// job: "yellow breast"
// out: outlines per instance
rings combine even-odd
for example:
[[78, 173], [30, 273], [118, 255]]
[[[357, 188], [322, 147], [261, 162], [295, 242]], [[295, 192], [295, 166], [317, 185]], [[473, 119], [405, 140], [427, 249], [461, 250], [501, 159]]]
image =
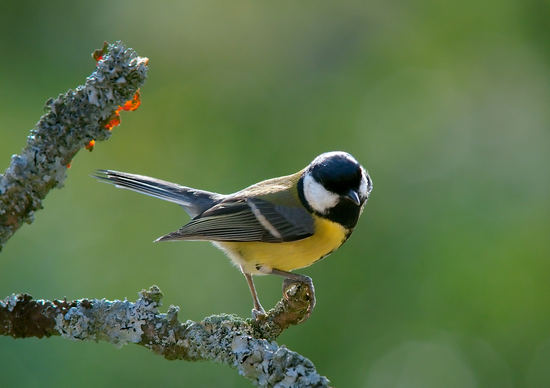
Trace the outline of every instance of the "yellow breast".
[[261, 273], [257, 267], [264, 266], [285, 271], [289, 271], [309, 266], [338, 248], [347, 238], [349, 234], [347, 230], [339, 224], [319, 217], [315, 217], [315, 233], [310, 237], [297, 241], [277, 243], [251, 242], [216, 242], [217, 246], [224, 250], [237, 265], [243, 265], [246, 271], [253, 274]]

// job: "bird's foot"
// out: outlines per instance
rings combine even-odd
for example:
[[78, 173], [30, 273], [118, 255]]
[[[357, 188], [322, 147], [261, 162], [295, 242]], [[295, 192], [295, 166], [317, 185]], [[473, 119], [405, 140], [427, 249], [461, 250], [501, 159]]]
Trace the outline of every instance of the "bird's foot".
[[256, 307], [251, 310], [253, 320], [261, 320], [265, 319], [266, 315], [266, 313], [262, 306], [259, 306], [259, 308]]
[[315, 289], [311, 278], [307, 276], [300, 275], [300, 279], [295, 279], [285, 278], [283, 281], [283, 295], [287, 300], [290, 298], [289, 293], [294, 285], [307, 287], [306, 295], [308, 303], [308, 307], [302, 319], [297, 323], [301, 323], [309, 319], [316, 304]]

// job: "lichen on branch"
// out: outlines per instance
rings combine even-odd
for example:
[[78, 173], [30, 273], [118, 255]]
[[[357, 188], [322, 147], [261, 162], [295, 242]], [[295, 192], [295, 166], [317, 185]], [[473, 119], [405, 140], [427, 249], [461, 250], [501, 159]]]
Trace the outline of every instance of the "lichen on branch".
[[[73, 301], [59, 300], [34, 300], [27, 294], [14, 294], [0, 301], [0, 335], [18, 338], [27, 337], [61, 336], [73, 340], [107, 341], [119, 346], [130, 343], [144, 346], [168, 359], [216, 361], [236, 368], [240, 374], [259, 386], [296, 387], [328, 387], [328, 380], [319, 374], [310, 360], [274, 342], [257, 336], [261, 328], [252, 320], [225, 314], [210, 316], [199, 322], [190, 321], [182, 322], [178, 320], [178, 307], [170, 306], [167, 313], [159, 313], [162, 293], [155, 285], [148, 290], [142, 290], [136, 302], [100, 299], [81, 299]], [[280, 319], [285, 307], [298, 305], [303, 296], [298, 286], [282, 299], [289, 300], [288, 304], [282, 301], [278, 308], [269, 312], [267, 318], [275, 325]], [[303, 317], [300, 313], [291, 313], [299, 319]]]
[[106, 127], [119, 107], [124, 106], [125, 102], [132, 99], [146, 78], [148, 59], [138, 56], [134, 50], [126, 47], [120, 42], [105, 45], [94, 72], [86, 80], [85, 84], [80, 86], [46, 102], [46, 112], [40, 119], [27, 138], [27, 143], [21, 153], [12, 156], [10, 164], [4, 174], [0, 174], [0, 249], [19, 227], [24, 223], [32, 223], [35, 210], [42, 209], [42, 201], [52, 188], [62, 186], [68, 166], [78, 151], [94, 142], [108, 139], [112, 133]]
[[[73, 340], [107, 341], [118, 346], [133, 343], [146, 347], [168, 359], [197, 360], [211, 360], [229, 365], [258, 386], [293, 387], [328, 387], [328, 380], [319, 374], [309, 359], [273, 342], [283, 330], [304, 320], [312, 302], [307, 285], [296, 283], [288, 285], [280, 302], [261, 319], [245, 319], [225, 314], [210, 316], [199, 322], [177, 320], [178, 308], [171, 306], [165, 314], [158, 311], [162, 295], [156, 286], [141, 291], [136, 302], [100, 299], [58, 300], [34, 300], [29, 294], [14, 294], [0, 301], [0, 335], [16, 338], [60, 336]], [[68, 166], [75, 155], [82, 148], [92, 150], [97, 141], [109, 139], [112, 128], [120, 123], [120, 110], [133, 111], [140, 105], [139, 88], [145, 81], [148, 59], [137, 56], [134, 50], [127, 48], [119, 41], [94, 52], [93, 57], [97, 62], [96, 70], [88, 77], [85, 84], [47, 101], [45, 113], [32, 131], [22, 152], [13, 156], [10, 165], [4, 174], [0, 174], [0, 249], [24, 222], [32, 223], [34, 212], [42, 207], [42, 201], [52, 188], [62, 186]]]

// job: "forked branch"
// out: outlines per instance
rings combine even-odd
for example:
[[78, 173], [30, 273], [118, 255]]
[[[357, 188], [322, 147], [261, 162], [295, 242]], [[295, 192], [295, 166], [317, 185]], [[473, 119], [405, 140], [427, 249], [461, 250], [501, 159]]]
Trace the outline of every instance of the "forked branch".
[[[0, 335], [18, 338], [60, 336], [74, 340], [106, 341], [118, 345], [134, 343], [148, 348], [168, 359], [199, 360], [212, 360], [230, 365], [238, 369], [239, 373], [260, 386], [295, 387], [327, 387], [329, 381], [319, 374], [308, 359], [272, 341], [287, 327], [301, 322], [307, 314], [310, 301], [307, 287], [297, 282], [287, 287], [280, 302], [261, 320], [243, 319], [235, 316], [222, 314], [208, 317], [201, 322], [179, 322], [177, 318], [178, 308], [171, 305], [167, 313], [159, 313], [158, 309], [162, 295], [156, 285], [139, 293], [139, 299], [135, 302], [102, 299], [58, 300], [35, 300], [28, 294], [13, 294], [0, 302]], [[42, 200], [53, 187], [61, 187], [71, 160], [81, 148], [92, 148], [95, 141], [108, 139], [111, 133], [110, 129], [119, 122], [118, 112], [122, 109], [132, 110], [139, 105], [138, 90], [145, 80], [148, 60], [138, 56], [134, 51], [117, 42], [93, 53], [98, 66], [87, 79], [85, 84], [47, 101], [45, 113], [32, 131], [22, 152], [13, 156], [9, 167], [0, 177], [0, 249], [24, 222], [31, 223], [36, 210], [41, 209]]]
[[262, 337], [273, 339], [268, 333], [279, 333], [296, 319], [300, 320], [307, 309], [304, 286], [295, 283], [287, 289], [285, 296], [273, 310], [269, 311], [265, 320], [256, 321], [225, 314], [209, 316], [200, 322], [180, 322], [177, 317], [179, 309], [171, 305], [166, 313], [158, 313], [162, 295], [158, 287], [153, 286], [148, 290], [142, 290], [136, 302], [115, 300], [81, 299], [73, 301], [59, 300], [34, 300], [27, 294], [14, 294], [0, 302], [0, 335], [11, 336], [15, 338], [60, 336], [74, 340], [106, 341], [121, 346], [128, 343], [134, 343], [146, 347], [170, 360], [209, 360], [219, 362], [236, 368], [240, 374], [259, 386], [298, 387], [328, 387], [328, 380], [317, 372], [312, 362], [299, 354]]

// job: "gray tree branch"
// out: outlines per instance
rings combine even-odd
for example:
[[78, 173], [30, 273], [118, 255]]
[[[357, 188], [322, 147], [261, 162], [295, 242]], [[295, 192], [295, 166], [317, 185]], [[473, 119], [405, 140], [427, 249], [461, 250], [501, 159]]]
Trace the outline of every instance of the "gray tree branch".
[[128, 343], [134, 343], [146, 347], [168, 359], [197, 360], [210, 360], [229, 365], [237, 369], [240, 374], [259, 386], [288, 387], [327, 387], [329, 382], [326, 378], [318, 374], [312, 362], [306, 358], [261, 336], [272, 331], [279, 321], [288, 322], [289, 316], [286, 308], [296, 305], [302, 306], [290, 314], [299, 321], [307, 309], [306, 288], [298, 284], [293, 284], [286, 291], [285, 296], [273, 310], [269, 311], [265, 320], [257, 321], [224, 314], [207, 317], [201, 322], [179, 322], [177, 317], [179, 309], [171, 305], [166, 313], [159, 313], [162, 295], [158, 287], [153, 286], [148, 290], [142, 290], [136, 302], [115, 300], [81, 299], [73, 301], [59, 300], [34, 300], [27, 294], [14, 294], [0, 302], [0, 335], [11, 336], [15, 338], [60, 336], [74, 340], [106, 341], [121, 346]]
[[85, 84], [47, 101], [46, 106], [47, 111], [40, 119], [28, 137], [26, 145], [20, 154], [12, 156], [10, 165], [4, 174], [0, 174], [0, 249], [24, 222], [31, 223], [35, 211], [42, 208], [42, 201], [50, 190], [55, 187], [61, 187], [65, 178], [67, 167], [76, 153], [92, 140], [98, 141], [108, 139], [112, 133], [105, 126], [113, 116], [118, 107], [131, 100], [146, 78], [148, 58], [139, 57], [133, 49], [127, 48], [120, 42], [104, 47], [105, 51], [99, 51], [99, 55], [103, 54], [103, 58], [98, 61], [96, 69], [86, 80]]
[[[215, 315], [198, 322], [187, 321], [182, 323], [177, 320], [178, 307], [171, 306], [165, 315], [158, 311], [162, 294], [156, 286], [142, 291], [137, 302], [82, 299], [73, 301], [59, 300], [34, 300], [28, 294], [13, 294], [0, 302], [0, 335], [18, 338], [60, 336], [75, 340], [102, 340], [119, 345], [134, 343], [144, 346], [169, 359], [198, 360], [211, 360], [227, 364], [238, 369], [239, 373], [260, 386], [291, 387], [327, 387], [328, 380], [317, 373], [313, 364], [306, 358], [272, 341], [288, 326], [300, 323], [307, 313], [310, 301], [308, 287], [296, 282], [285, 289], [281, 301], [260, 320], [244, 319], [230, 315]], [[119, 41], [93, 53], [98, 62], [96, 70], [88, 77], [85, 84], [46, 102], [47, 112], [42, 116], [29, 136], [25, 147], [20, 154], [14, 155], [6, 172], [0, 175], [0, 249], [24, 222], [31, 223], [35, 211], [42, 208], [41, 202], [52, 188], [62, 186], [69, 163], [78, 151], [94, 142], [110, 138], [109, 124], [118, 118], [118, 109], [135, 96], [146, 77], [148, 60], [139, 56]]]

